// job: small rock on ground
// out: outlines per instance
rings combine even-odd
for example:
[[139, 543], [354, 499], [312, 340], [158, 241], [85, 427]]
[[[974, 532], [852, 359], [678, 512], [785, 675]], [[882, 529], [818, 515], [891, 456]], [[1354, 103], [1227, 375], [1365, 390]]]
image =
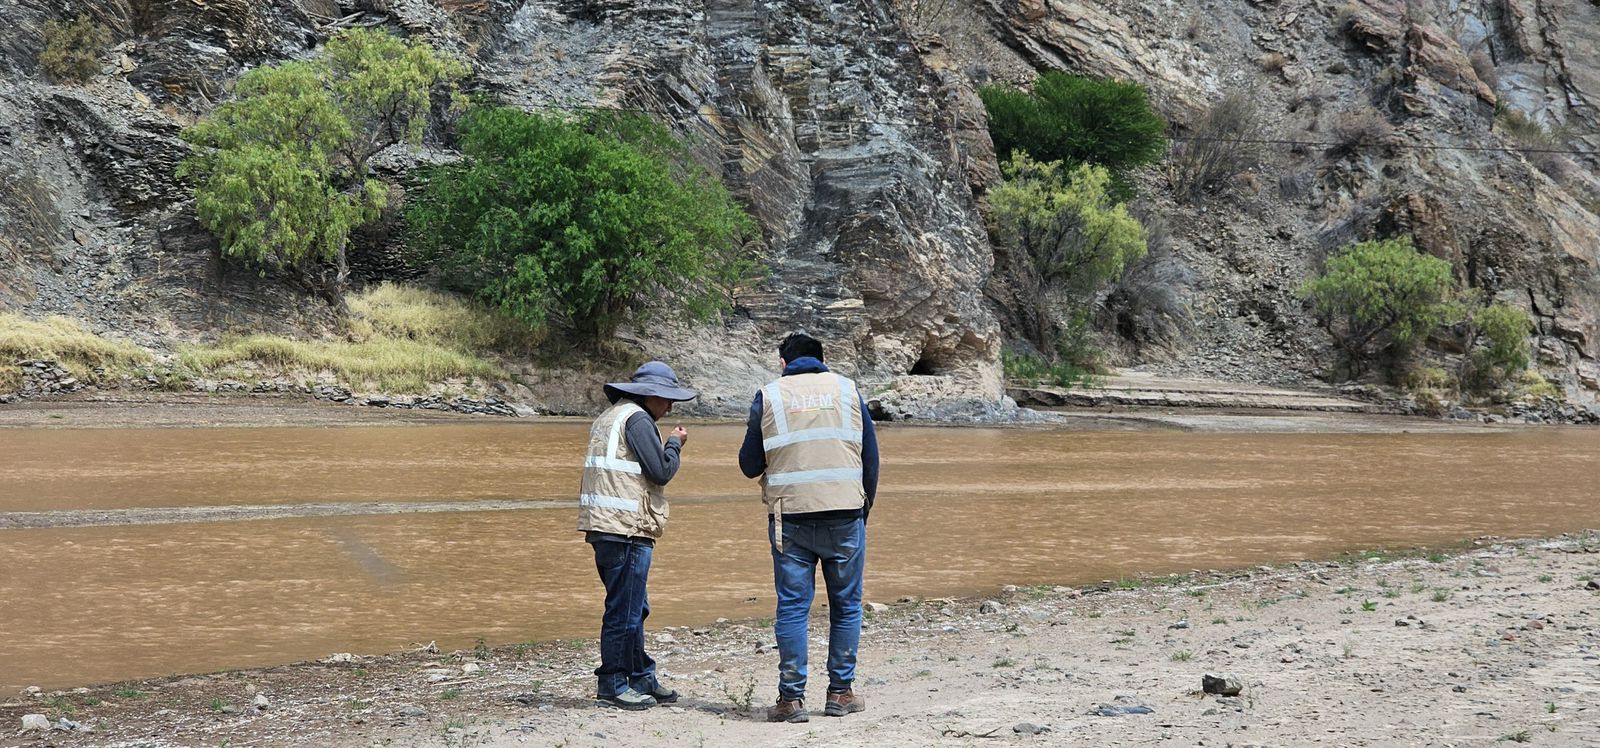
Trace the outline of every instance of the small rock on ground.
[[22, 731], [45, 730], [49, 730], [51, 726], [49, 719], [44, 714], [26, 714], [21, 719]]
[[1226, 696], [1235, 696], [1242, 692], [1243, 688], [1242, 682], [1235, 676], [1228, 674], [1220, 674], [1205, 673], [1202, 678], [1202, 688], [1205, 693]]
[[1114, 705], [1102, 704], [1091, 710], [1090, 714], [1095, 716], [1110, 717], [1151, 714], [1155, 711], [1147, 706], [1139, 705]]

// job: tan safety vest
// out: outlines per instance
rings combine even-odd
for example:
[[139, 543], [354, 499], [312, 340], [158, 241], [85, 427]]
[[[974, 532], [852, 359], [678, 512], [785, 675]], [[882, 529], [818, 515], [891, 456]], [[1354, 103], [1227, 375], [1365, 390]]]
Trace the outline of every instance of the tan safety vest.
[[763, 408], [761, 426], [767, 465], [761, 480], [763, 498], [772, 513], [780, 515], [864, 508], [865, 500], [862, 466], [862, 447], [864, 419], [856, 384], [847, 378], [827, 371], [781, 377], [762, 388]]
[[578, 530], [660, 538], [667, 522], [669, 509], [663, 487], [650, 482], [644, 477], [641, 466], [625, 439], [625, 424], [632, 415], [644, 411], [638, 404], [624, 400], [601, 414], [592, 426], [581, 491]]

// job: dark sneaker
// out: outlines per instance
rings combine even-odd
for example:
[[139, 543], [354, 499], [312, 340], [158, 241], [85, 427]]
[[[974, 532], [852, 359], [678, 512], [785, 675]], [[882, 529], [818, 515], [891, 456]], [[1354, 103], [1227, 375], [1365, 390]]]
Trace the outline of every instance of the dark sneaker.
[[668, 704], [677, 702], [679, 699], [679, 693], [672, 689], [665, 687], [658, 682], [648, 695], [652, 697], [660, 704]]
[[774, 706], [769, 708], [767, 712], [767, 721], [772, 722], [779, 722], [802, 723], [809, 721], [809, 714], [805, 711], [802, 699], [786, 700], [780, 698]]
[[596, 698], [601, 703], [632, 711], [648, 709], [657, 705], [657, 699], [651, 695], [641, 693], [630, 687], [613, 696], [600, 696]]
[[852, 689], [842, 692], [828, 692], [824, 712], [828, 716], [840, 717], [853, 713], [865, 711], [865, 698], [858, 695]]

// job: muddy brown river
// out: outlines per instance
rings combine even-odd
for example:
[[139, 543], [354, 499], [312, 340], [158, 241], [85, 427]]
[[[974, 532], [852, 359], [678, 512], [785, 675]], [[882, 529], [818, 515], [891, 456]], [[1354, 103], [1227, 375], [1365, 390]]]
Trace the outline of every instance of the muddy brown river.
[[[336, 652], [379, 653], [435, 640], [443, 648], [596, 635], [601, 592], [589, 551], [573, 528], [585, 424], [548, 422], [386, 427], [47, 430], [0, 430], [0, 694], [31, 684], [51, 688], [314, 659]], [[1063, 583], [1321, 557], [1356, 548], [1445, 544], [1484, 534], [1537, 535], [1600, 527], [1600, 429], [1533, 429], [1475, 433], [1303, 434], [1192, 434], [884, 427], [883, 488], [869, 527], [868, 599], [977, 593], [1006, 584]], [[685, 467], [669, 489], [675, 510], [652, 571], [652, 627], [771, 615], [774, 602], [757, 486], [739, 475], [735, 455], [742, 426], [693, 426]]]

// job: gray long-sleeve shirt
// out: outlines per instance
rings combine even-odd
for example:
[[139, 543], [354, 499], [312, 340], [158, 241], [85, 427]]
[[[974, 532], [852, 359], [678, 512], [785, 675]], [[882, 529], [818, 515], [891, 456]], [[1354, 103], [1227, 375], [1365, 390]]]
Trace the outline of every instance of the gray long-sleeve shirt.
[[680, 464], [681, 443], [677, 437], [670, 437], [663, 443], [653, 418], [646, 412], [640, 412], [630, 416], [625, 425], [624, 437], [629, 448], [640, 464], [643, 476], [653, 484], [664, 486], [675, 476]]

